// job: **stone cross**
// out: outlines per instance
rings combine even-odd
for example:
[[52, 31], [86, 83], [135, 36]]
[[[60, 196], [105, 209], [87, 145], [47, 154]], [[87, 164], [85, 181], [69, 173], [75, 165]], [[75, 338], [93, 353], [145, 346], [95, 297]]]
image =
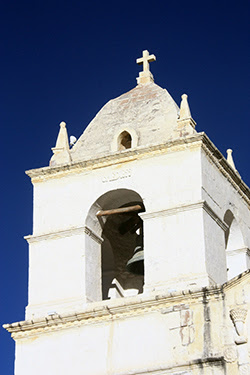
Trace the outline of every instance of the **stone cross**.
[[146, 50], [144, 50], [143, 53], [143, 57], [137, 59], [136, 61], [139, 65], [143, 64], [143, 71], [145, 72], [149, 72], [149, 62], [152, 62], [156, 60], [156, 59], [155, 55], [149, 55], [149, 52]]
[[140, 84], [144, 84], [150, 82], [154, 82], [153, 76], [149, 69], [149, 62], [152, 62], [156, 60], [156, 58], [154, 54], [149, 55], [149, 52], [146, 50], [143, 51], [143, 55], [142, 57], [137, 59], [136, 61], [139, 65], [143, 64], [143, 71], [139, 73], [139, 77], [137, 79], [137, 83]]

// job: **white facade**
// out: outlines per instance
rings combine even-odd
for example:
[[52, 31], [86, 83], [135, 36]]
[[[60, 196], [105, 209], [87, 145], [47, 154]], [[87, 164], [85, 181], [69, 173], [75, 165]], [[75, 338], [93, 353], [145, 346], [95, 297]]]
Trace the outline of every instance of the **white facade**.
[[[183, 95], [180, 111], [167, 91], [154, 84], [149, 70], [140, 77], [136, 88], [107, 104], [90, 124], [73, 148], [69, 148], [65, 123], [61, 124], [59, 135], [50, 166], [28, 172], [34, 186], [34, 221], [33, 234], [26, 237], [30, 247], [29, 278], [29, 300], [24, 321], [5, 326], [16, 341], [16, 375], [41, 374], [111, 375], [146, 374], [239, 374], [249, 370], [247, 332], [250, 328], [248, 309], [250, 304], [249, 266], [250, 232], [250, 193], [249, 189], [204, 133], [197, 133], [187, 102], [187, 96]], [[126, 270], [127, 261], [133, 256], [137, 235], [133, 229], [136, 225], [143, 226], [144, 276], [133, 275]], [[132, 213], [97, 216], [99, 212], [138, 205], [142, 208]], [[240, 315], [241, 329], [236, 325], [236, 316]]]

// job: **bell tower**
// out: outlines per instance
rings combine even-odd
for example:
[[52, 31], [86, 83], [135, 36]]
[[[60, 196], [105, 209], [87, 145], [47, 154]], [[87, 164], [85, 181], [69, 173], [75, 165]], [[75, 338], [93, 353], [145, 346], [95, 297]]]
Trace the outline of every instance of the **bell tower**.
[[[183, 94], [179, 108], [167, 90], [156, 85], [148, 64], [157, 58], [143, 50], [143, 56], [136, 61], [144, 66], [137, 79], [137, 86], [130, 91], [108, 102], [90, 123], [75, 144], [70, 148], [65, 122], [61, 122], [58, 137], [49, 166], [27, 171], [34, 187], [34, 217], [33, 234], [25, 237], [29, 244], [29, 299], [24, 322], [5, 326], [12, 334], [17, 343], [16, 356], [16, 375], [42, 374], [79, 375], [178, 374], [230, 374], [232, 368], [224, 358], [225, 349], [229, 347], [236, 352], [233, 336], [234, 326], [229, 311], [236, 303], [244, 310], [248, 310], [250, 301], [244, 297], [249, 290], [250, 238], [250, 192], [237, 171], [233, 162], [231, 149], [227, 161], [204, 132], [198, 133], [189, 107], [187, 94]], [[217, 336], [222, 327], [230, 333], [221, 340]], [[232, 363], [239, 369], [243, 364], [235, 359]], [[246, 327], [241, 332], [243, 338], [246, 333]], [[240, 286], [236, 279], [241, 274]], [[235, 303], [234, 295], [240, 296]]]

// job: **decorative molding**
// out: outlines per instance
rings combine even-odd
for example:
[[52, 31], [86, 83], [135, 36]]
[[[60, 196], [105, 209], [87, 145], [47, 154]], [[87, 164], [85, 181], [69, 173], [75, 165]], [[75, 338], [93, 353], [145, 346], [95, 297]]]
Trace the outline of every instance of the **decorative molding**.
[[241, 282], [245, 279], [250, 279], [250, 269], [231, 280], [222, 285], [217, 285], [204, 288], [198, 288], [190, 290], [184, 290], [176, 292], [170, 292], [163, 294], [138, 295], [136, 296], [90, 303], [85, 305], [85, 309], [78, 313], [49, 316], [45, 318], [17, 322], [3, 325], [6, 330], [11, 333], [13, 338], [16, 339], [23, 337], [30, 337], [32, 334], [45, 333], [49, 330], [54, 331], [64, 328], [66, 329], [76, 325], [85, 324], [95, 324], [104, 321], [123, 318], [125, 316], [134, 316], [134, 315], [157, 310], [162, 311], [170, 308], [174, 310], [179, 309], [186, 305], [189, 301], [194, 299], [202, 304], [206, 295], [206, 300], [213, 298], [224, 300], [225, 291]]
[[245, 253], [246, 255], [250, 256], [250, 249], [246, 247], [243, 247], [243, 248], [232, 250], [226, 250], [226, 255], [229, 256], [233, 256], [241, 253]]
[[185, 204], [169, 208], [164, 210], [152, 212], [148, 212], [142, 213], [139, 214], [142, 219], [144, 220], [151, 219], [156, 217], [169, 216], [174, 215], [180, 212], [189, 211], [194, 209], [198, 209], [203, 208], [204, 202], [205, 201], [200, 201], [193, 203], [189, 204]]
[[235, 286], [245, 278], [250, 280], [250, 270], [248, 270], [226, 283], [209, 287], [197, 288], [190, 290], [184, 290], [159, 294], [141, 295], [97, 302], [93, 302], [85, 305], [85, 309], [76, 313], [47, 316], [43, 318], [18, 322], [10, 324], [4, 324], [3, 328], [10, 332], [14, 339], [29, 337], [34, 334], [47, 333], [45, 332], [59, 330], [63, 328], [67, 329], [77, 325], [94, 324], [104, 321], [123, 318], [126, 316], [133, 316], [157, 310], [161, 313], [167, 313], [188, 308], [188, 304], [195, 300], [200, 303], [204, 303], [204, 295], [207, 300], [214, 298], [223, 300], [227, 289]]
[[61, 231], [53, 232], [48, 233], [39, 235], [29, 235], [24, 237], [24, 238], [29, 244], [31, 243], [38, 242], [46, 240], [52, 240], [57, 239], [79, 235], [84, 234], [84, 233], [88, 235], [96, 241], [96, 242], [101, 243], [103, 242], [103, 239], [100, 237], [89, 228], [86, 226], [79, 226], [81, 227], [76, 227]]
[[224, 358], [226, 362], [231, 363], [236, 361], [238, 357], [237, 350], [234, 344], [234, 346], [233, 346], [231, 345], [225, 349], [224, 354]]
[[208, 204], [206, 201], [202, 201], [204, 202], [203, 207], [203, 208], [217, 224], [225, 231], [228, 229], [228, 225], [221, 220], [213, 210]]
[[219, 288], [210, 287], [208, 288], [197, 288], [194, 290], [186, 290], [158, 295], [153, 294], [149, 295], [138, 295], [130, 297], [102, 301], [85, 305], [85, 309], [76, 313], [47, 316], [43, 318], [18, 322], [10, 324], [5, 324], [3, 327], [12, 334], [13, 339], [25, 337], [29, 337], [30, 335], [44, 333], [49, 331], [53, 331], [64, 328], [70, 328], [76, 325], [96, 324], [104, 321], [118, 319], [130, 316], [134, 316], [153, 311], [165, 309], [170, 306], [174, 306], [174, 311], [179, 310], [186, 306], [187, 300], [192, 299], [198, 300], [201, 303], [203, 303], [205, 292], [207, 300], [216, 295], [216, 298], [223, 298], [223, 291]]
[[230, 316], [234, 324], [237, 335], [235, 339], [235, 343], [238, 344], [242, 344], [247, 343], [247, 336], [245, 336], [245, 322], [248, 310], [242, 307], [243, 308], [234, 308], [230, 310]]
[[214, 164], [219, 170], [227, 179], [232, 185], [235, 189], [245, 201], [250, 208], [250, 190], [248, 186], [243, 182], [239, 173], [232, 168], [225, 158], [212, 142], [205, 133], [198, 133], [204, 135], [202, 145], [202, 149]]
[[[235, 308], [230, 310], [230, 316], [234, 323], [238, 322], [239, 321], [244, 323], [246, 319], [247, 313], [247, 309], [241, 308]], [[240, 334], [239, 332], [238, 334]]]
[[53, 167], [45, 167], [26, 171], [26, 174], [31, 178], [33, 182], [41, 182], [47, 179], [56, 178], [69, 174], [76, 173], [81, 173], [85, 171], [101, 168], [135, 160], [153, 155], [159, 154], [159, 155], [177, 151], [182, 151], [188, 148], [192, 143], [194, 147], [201, 147], [210, 159], [212, 160], [219, 170], [228, 180], [249, 206], [250, 206], [250, 190], [246, 184], [241, 179], [238, 173], [235, 172], [224, 157], [204, 132], [202, 132], [191, 136], [179, 138], [162, 144], [156, 144], [145, 147], [146, 146], [139, 146], [134, 149], [129, 149], [123, 152], [115, 152], [105, 156], [100, 157]]
[[159, 211], [148, 213], [141, 213], [140, 215], [143, 220], [151, 219], [155, 217], [167, 216], [174, 215], [181, 212], [188, 211], [196, 209], [204, 209], [217, 224], [225, 231], [229, 228], [228, 227], [217, 215], [208, 204], [206, 201], [199, 201], [194, 203], [181, 205], [167, 209]]
[[25, 172], [33, 181], [42, 181], [49, 178], [57, 178], [70, 173], [78, 173], [89, 170], [98, 169], [103, 167], [112, 166], [126, 162], [136, 160], [141, 157], [159, 154], [165, 154], [166, 152], [181, 151], [187, 148], [187, 144], [196, 143], [199, 148], [206, 133], [199, 133], [194, 136], [184, 138], [180, 138], [161, 144], [155, 144], [148, 146], [139, 146], [134, 149], [127, 149], [122, 152], [118, 151], [105, 156], [103, 156], [69, 164], [62, 165], [54, 167], [46, 167], [29, 170]]
[[230, 289], [241, 283], [244, 278], [248, 279], [249, 277], [249, 284], [250, 282], [250, 269], [247, 270], [236, 276], [230, 280], [224, 283], [223, 286], [223, 288], [226, 292], [229, 288]]

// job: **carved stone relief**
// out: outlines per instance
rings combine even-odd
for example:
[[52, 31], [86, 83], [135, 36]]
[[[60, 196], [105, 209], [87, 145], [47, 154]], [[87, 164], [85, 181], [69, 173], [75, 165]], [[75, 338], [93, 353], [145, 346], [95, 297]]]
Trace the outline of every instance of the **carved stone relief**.
[[247, 337], [245, 334], [245, 322], [247, 314], [247, 309], [241, 308], [235, 308], [230, 310], [230, 316], [232, 320], [235, 327], [236, 332], [235, 343], [238, 344], [243, 344], [247, 342]]

